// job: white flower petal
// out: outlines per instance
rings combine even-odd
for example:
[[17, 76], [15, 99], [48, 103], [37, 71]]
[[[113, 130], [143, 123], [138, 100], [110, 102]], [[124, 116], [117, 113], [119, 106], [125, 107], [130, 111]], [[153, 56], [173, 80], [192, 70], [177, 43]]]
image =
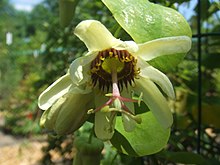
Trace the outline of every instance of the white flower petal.
[[91, 63], [97, 55], [97, 52], [91, 52], [86, 55], [87, 56], [80, 57], [74, 60], [70, 66], [70, 75], [72, 80], [74, 84], [79, 85], [83, 84], [89, 80], [90, 78], [89, 72]]
[[152, 66], [151, 66], [146, 62], [143, 60], [139, 58], [138, 61], [138, 66], [141, 68], [140, 75], [141, 76], [145, 78], [149, 78], [150, 79], [154, 82], [161, 87], [161, 88], [171, 99], [175, 99], [175, 95], [174, 90], [172, 84], [166, 75], [161, 72], [157, 69]]
[[191, 38], [186, 36], [177, 36], [175, 37], [169, 37], [157, 39], [144, 43], [139, 45], [139, 50], [136, 54], [136, 55], [141, 57], [142, 58], [146, 61], [148, 61], [154, 58], [164, 55], [170, 55], [178, 53], [185, 53], [189, 51], [191, 47]]
[[135, 83], [136, 83], [134, 90], [137, 94], [141, 94], [139, 93], [143, 92], [143, 100], [147, 105], [154, 115], [158, 121], [164, 128], [168, 128], [172, 126], [173, 120], [172, 114], [170, 110], [170, 109], [166, 100], [161, 93], [155, 84], [150, 80], [146, 78], [139, 78], [141, 79], [136, 79]]
[[98, 21], [94, 20], [85, 20], [78, 24], [76, 28], [75, 29], [74, 34], [79, 37], [79, 39], [83, 41], [87, 47], [89, 51], [99, 51], [107, 49], [115, 46], [116, 45], [121, 44], [119, 43], [123, 42], [113, 36], [103, 24]]
[[40, 109], [45, 110], [46, 110], [52, 106], [57, 100], [68, 92], [72, 85], [72, 82], [70, 78], [70, 76], [67, 72], [67, 74], [63, 76], [57, 80], [44, 91], [43, 91], [39, 97], [38, 101], [38, 105]]

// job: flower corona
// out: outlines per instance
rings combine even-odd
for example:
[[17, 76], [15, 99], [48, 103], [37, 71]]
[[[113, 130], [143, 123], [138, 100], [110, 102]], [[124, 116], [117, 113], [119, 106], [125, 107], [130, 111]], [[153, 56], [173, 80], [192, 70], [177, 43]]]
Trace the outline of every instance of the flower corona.
[[140, 68], [137, 68], [136, 63], [137, 65], [137, 59], [130, 54], [127, 50], [117, 50], [113, 48], [112, 48], [101, 51], [100, 51], [97, 56], [91, 63], [91, 68], [90, 73], [91, 71], [91, 77], [93, 85], [94, 86], [96, 86], [97, 82], [98, 82], [99, 89], [104, 90], [105, 86], [106, 87], [108, 92], [110, 87], [112, 87], [112, 86], [111, 66], [117, 68], [117, 72], [118, 84], [120, 89], [123, 89], [123, 85], [127, 88], [129, 83], [131, 86], [133, 81], [134, 83], [134, 78], [136, 78], [140, 71]]

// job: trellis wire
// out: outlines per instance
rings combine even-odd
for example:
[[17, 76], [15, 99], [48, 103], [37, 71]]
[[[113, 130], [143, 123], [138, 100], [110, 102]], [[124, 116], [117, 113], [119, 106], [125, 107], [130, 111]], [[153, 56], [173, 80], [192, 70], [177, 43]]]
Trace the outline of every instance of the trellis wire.
[[200, 153], [201, 147], [201, 130], [202, 108], [202, 80], [201, 63], [201, 31], [201, 2], [202, 1], [198, 0], [197, 7], [198, 7], [197, 16], [197, 39], [198, 43], [197, 43], [198, 63], [198, 125], [197, 144], [197, 153]]

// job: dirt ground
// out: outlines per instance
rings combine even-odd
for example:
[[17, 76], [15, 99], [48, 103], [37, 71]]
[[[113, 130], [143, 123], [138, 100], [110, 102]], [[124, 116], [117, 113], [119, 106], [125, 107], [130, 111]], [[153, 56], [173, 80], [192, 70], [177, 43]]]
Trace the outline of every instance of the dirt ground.
[[36, 141], [38, 140], [19, 139], [15, 139], [9, 135], [5, 135], [2, 133], [0, 133], [0, 158], [0, 165], [40, 165], [40, 161], [43, 155], [42, 151], [41, 150], [42, 146], [46, 145], [46, 142]]
[[2, 114], [1, 112], [0, 116], [0, 165], [41, 165], [40, 161], [44, 153], [40, 150], [43, 146], [47, 145], [46, 141], [44, 137], [36, 138], [21, 138], [15, 137], [9, 134], [4, 133], [1, 129], [2, 128], [4, 127], [4, 118]]
[[[4, 120], [4, 116], [2, 112], [0, 112], [0, 165], [43, 165], [41, 161], [45, 153], [43, 153], [42, 148], [47, 146], [48, 145], [47, 138], [48, 140], [47, 135], [40, 135], [32, 137], [27, 138], [23, 137], [19, 137], [8, 134], [3, 131], [4, 129], [5, 124]], [[63, 163], [63, 157], [55, 150], [50, 150], [51, 161], [56, 165], [63, 165], [67, 163]], [[70, 154], [72, 155], [65, 155], [64, 154], [65, 158], [72, 158], [74, 152]], [[70, 144], [65, 141], [61, 144], [64, 145], [64, 146]]]

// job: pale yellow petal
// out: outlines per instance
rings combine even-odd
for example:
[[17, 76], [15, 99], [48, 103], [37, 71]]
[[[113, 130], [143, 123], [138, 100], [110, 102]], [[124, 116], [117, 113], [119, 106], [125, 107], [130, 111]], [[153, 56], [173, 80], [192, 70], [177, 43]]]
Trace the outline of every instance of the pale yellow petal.
[[86, 56], [80, 57], [74, 60], [70, 66], [70, 75], [73, 83], [78, 86], [79, 85], [83, 84], [87, 82], [91, 79], [89, 72], [91, 65], [92, 60], [97, 56], [97, 52], [89, 52]]
[[107, 49], [119, 44], [123, 41], [119, 41], [121, 40], [115, 38], [103, 24], [98, 21], [94, 20], [86, 20], [81, 22], [80, 22], [75, 29], [74, 34], [79, 37], [79, 39], [83, 41], [87, 47], [89, 51], [99, 51]]
[[146, 61], [148, 61], [157, 57], [164, 55], [170, 55], [180, 53], [186, 53], [190, 50], [191, 46], [191, 38], [186, 36], [177, 36], [173, 37], [169, 37], [157, 39], [141, 44], [139, 44], [139, 50], [140, 51], [136, 52], [136, 55], [141, 57], [142, 58]]
[[39, 97], [38, 101], [38, 105], [40, 109], [45, 110], [46, 110], [52, 106], [57, 100], [68, 92], [72, 85], [72, 82], [70, 78], [70, 76], [67, 72], [67, 74], [63, 76], [57, 80], [52, 84], [44, 91], [43, 91]]
[[164, 128], [168, 128], [172, 126], [173, 120], [172, 114], [170, 110], [170, 109], [166, 100], [161, 93], [155, 84], [150, 80], [146, 78], [140, 78], [135, 81], [136, 84], [134, 88], [135, 93], [139, 94], [138, 95], [142, 92], [143, 92], [143, 100], [152, 112], [158, 121]]
[[151, 66], [146, 62], [140, 58], [138, 60], [138, 68], [139, 66], [141, 68], [140, 72], [140, 76], [145, 77], [143, 78], [148, 78], [154, 82], [158, 85], [160, 86], [160, 87], [165, 93], [168, 96], [172, 99], [175, 99], [175, 95], [174, 90], [172, 84], [167, 76], [157, 69], [152, 66]]

